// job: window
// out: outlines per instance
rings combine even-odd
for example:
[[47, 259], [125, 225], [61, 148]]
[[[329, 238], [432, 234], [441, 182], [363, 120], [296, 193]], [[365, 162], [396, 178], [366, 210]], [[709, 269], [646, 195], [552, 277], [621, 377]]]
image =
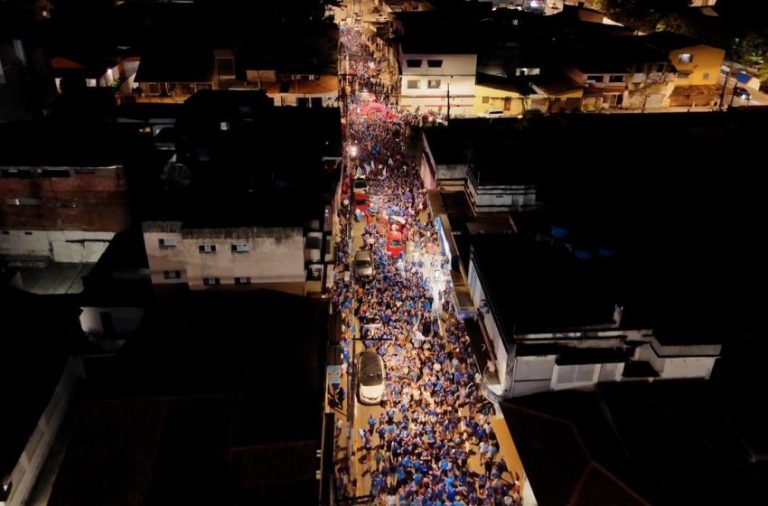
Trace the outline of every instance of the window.
[[407, 88], [410, 89], [418, 89], [419, 87], [419, 81], [417, 80], [408, 80], [407, 83]]
[[611, 75], [609, 78], [609, 82], [614, 83], [621, 83], [625, 81], [625, 76], [623, 75]]
[[605, 78], [601, 75], [587, 75], [587, 81], [593, 81], [598, 83], [602, 83], [604, 79]]
[[406, 62], [407, 67], [410, 68], [420, 68], [421, 66], [421, 60], [419, 59], [408, 59]]
[[656, 72], [662, 73], [666, 71], [666, 65], [662, 63], [656, 65]]
[[678, 72], [677, 77], [678, 79], [683, 80], [690, 78], [691, 72]]
[[693, 61], [693, 55], [689, 53], [683, 53], [678, 56], [678, 62], [681, 63], [692, 63]]
[[204, 245], [199, 245], [199, 252], [202, 254], [208, 254], [215, 253], [216, 251], [216, 245], [214, 244], [202, 244]]
[[220, 124], [220, 130], [223, 131], [227, 131], [230, 129], [230, 125], [229, 122], [225, 121], [221, 121]]
[[205, 286], [215, 286], [220, 285], [220, 278], [216, 277], [206, 277], [202, 279]]
[[7, 205], [14, 206], [42, 206], [42, 200], [34, 198], [10, 198], [6, 200]]
[[91, 174], [95, 174], [96, 170], [97, 169], [89, 168], [77, 168], [79, 169], [75, 169], [75, 173], [78, 174], [84, 174], [82, 175]]
[[251, 285], [251, 277], [235, 277], [234, 279], [235, 285], [242, 286]]
[[484, 96], [481, 101], [482, 101], [483, 104], [488, 104], [490, 101], [490, 97], [486, 96]]
[[163, 271], [163, 275], [164, 279], [168, 280], [179, 279], [181, 278], [181, 271]]
[[443, 64], [443, 60], [428, 59], [427, 62], [429, 68], [441, 68]]
[[6, 169], [1, 171], [0, 172], [0, 177], [5, 178], [31, 179], [33, 175], [32, 171], [28, 170], [10, 169]]
[[238, 243], [236, 244], [231, 244], [231, 251], [234, 253], [247, 253], [249, 250], [249, 246], [246, 244], [242, 243]]
[[706, 72], [708, 73], [703, 73], [703, 77], [702, 75], [703, 80], [709, 80], [710, 78], [710, 73]]
[[435, 80], [431, 79], [427, 82], [429, 90], [430, 89], [439, 89], [440, 87], [441, 81], [439, 80]]
[[92, 78], [87, 78], [86, 80], [85, 78], [86, 86], [89, 87], [97, 87], [97, 80]]
[[158, 241], [160, 249], [161, 248], [174, 248], [178, 245], [177, 244], [176, 238], [162, 238]]
[[40, 177], [49, 178], [67, 178], [71, 176], [69, 170], [42, 169], [39, 173]]

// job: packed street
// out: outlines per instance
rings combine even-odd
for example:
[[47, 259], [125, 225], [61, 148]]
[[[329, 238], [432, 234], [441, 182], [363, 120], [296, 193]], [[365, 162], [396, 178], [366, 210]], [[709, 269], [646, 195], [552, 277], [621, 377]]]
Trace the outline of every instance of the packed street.
[[416, 125], [429, 120], [399, 111], [391, 98], [391, 77], [380, 72], [387, 58], [375, 49], [360, 20], [349, 19], [341, 24], [342, 69], [347, 167], [339, 219], [342, 225], [337, 244], [337, 277], [333, 302], [342, 320], [342, 385], [330, 395], [338, 411], [335, 445], [335, 495], [338, 503], [390, 505], [521, 505], [521, 477], [516, 465], [508, 464], [493, 422], [494, 407], [482, 394], [482, 378], [474, 366], [466, 331], [453, 306], [450, 285], [436, 284], [447, 265], [440, 254], [435, 230], [427, 209], [425, 193], [415, 164], [411, 139]]

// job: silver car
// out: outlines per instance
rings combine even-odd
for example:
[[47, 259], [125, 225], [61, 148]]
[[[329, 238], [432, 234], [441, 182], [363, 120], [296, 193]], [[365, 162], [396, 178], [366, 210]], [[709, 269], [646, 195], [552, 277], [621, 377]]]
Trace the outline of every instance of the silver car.
[[358, 362], [359, 384], [359, 399], [362, 404], [373, 405], [381, 403], [384, 395], [385, 385], [385, 368], [383, 359], [375, 351], [365, 351], [360, 354]]
[[355, 254], [353, 263], [354, 273], [357, 278], [368, 280], [372, 279], [374, 275], [374, 268], [372, 255], [370, 251], [364, 250], [358, 250]]

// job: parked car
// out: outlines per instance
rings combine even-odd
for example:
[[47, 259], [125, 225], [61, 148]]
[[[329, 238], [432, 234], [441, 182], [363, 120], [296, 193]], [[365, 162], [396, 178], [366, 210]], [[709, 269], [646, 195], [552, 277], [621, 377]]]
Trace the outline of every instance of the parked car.
[[504, 115], [504, 111], [500, 109], [492, 109], [482, 114], [481, 113], [481, 117], [490, 118], [494, 118], [503, 117]]
[[367, 190], [353, 190], [353, 200], [355, 208], [360, 210], [362, 213], [366, 213], [369, 208], [368, 194]]
[[358, 394], [359, 400], [362, 404], [371, 405], [379, 404], [383, 399], [385, 388], [385, 367], [383, 359], [374, 351], [367, 350], [360, 354], [358, 361], [358, 375], [359, 383]]
[[751, 100], [752, 98], [751, 93], [745, 88], [739, 86], [735, 86], [733, 92], [735, 96], [743, 100]]
[[358, 177], [354, 180], [353, 185], [353, 190], [356, 191], [368, 191], [368, 185], [366, 179], [363, 177]]
[[374, 269], [373, 258], [371, 252], [367, 250], [359, 250], [355, 253], [354, 258], [353, 265], [355, 277], [365, 280], [369, 280], [373, 278], [374, 274]]

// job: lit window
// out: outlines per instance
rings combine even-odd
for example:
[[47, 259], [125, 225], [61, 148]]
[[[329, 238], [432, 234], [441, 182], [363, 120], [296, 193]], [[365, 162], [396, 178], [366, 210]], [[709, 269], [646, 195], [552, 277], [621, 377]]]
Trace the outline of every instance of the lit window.
[[441, 81], [439, 80], [428, 80], [428, 88], [431, 89], [436, 89], [440, 88]]
[[215, 253], [216, 251], [216, 245], [214, 244], [202, 244], [204, 245], [199, 245], [199, 252], [202, 254], [208, 254]]
[[693, 55], [689, 53], [683, 53], [678, 56], [678, 62], [681, 63], [692, 63], [693, 59]]
[[221, 122], [220, 123], [220, 130], [223, 131], [228, 131], [230, 128], [229, 122], [223, 121]]
[[164, 279], [168, 280], [179, 279], [181, 278], [181, 271], [163, 271], [163, 275]]
[[238, 243], [236, 244], [231, 244], [231, 251], [234, 253], [245, 253], [249, 251], [249, 246], [246, 244], [242, 243]]
[[408, 80], [407, 83], [407, 88], [410, 89], [418, 89], [419, 87], [419, 81], [417, 80]]
[[174, 248], [177, 246], [177, 242], [176, 238], [162, 238], [158, 240], [159, 244], [159, 248]]
[[233, 280], [235, 281], [235, 285], [243, 286], [247, 285], [251, 285], [251, 278], [249, 277], [237, 277]]
[[220, 278], [216, 277], [206, 277], [202, 279], [205, 286], [215, 286], [220, 285]]

